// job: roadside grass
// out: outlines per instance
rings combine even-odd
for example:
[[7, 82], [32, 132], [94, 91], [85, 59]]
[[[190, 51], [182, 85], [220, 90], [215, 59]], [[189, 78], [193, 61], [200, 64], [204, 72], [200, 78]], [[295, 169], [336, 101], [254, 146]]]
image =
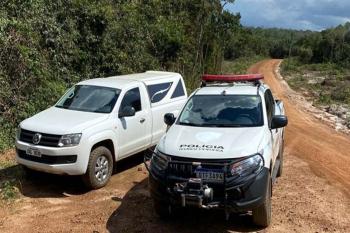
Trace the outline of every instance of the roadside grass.
[[313, 105], [343, 119], [343, 124], [349, 128], [350, 128], [350, 70], [333, 63], [307, 64], [303, 64], [295, 58], [292, 58], [284, 60], [281, 66], [281, 73], [292, 89], [296, 90], [305, 96], [310, 101], [312, 101]]
[[266, 57], [260, 56], [252, 56], [250, 57], [244, 57], [233, 60], [227, 60], [223, 62], [222, 67], [221, 73], [224, 74], [246, 74], [249, 67], [254, 64], [262, 60], [266, 59]]
[[335, 64], [331, 63], [309, 64], [303, 64], [295, 58], [288, 59], [285, 59], [281, 67], [281, 73], [286, 79], [289, 84], [295, 91], [308, 92], [308, 96], [313, 100], [316, 106], [329, 105], [333, 104], [350, 106], [350, 69], [346, 69]]
[[0, 159], [0, 205], [2, 204], [6, 204], [10, 203], [20, 197], [20, 193], [21, 185], [25, 175], [23, 169], [18, 165], [16, 163], [13, 159]]

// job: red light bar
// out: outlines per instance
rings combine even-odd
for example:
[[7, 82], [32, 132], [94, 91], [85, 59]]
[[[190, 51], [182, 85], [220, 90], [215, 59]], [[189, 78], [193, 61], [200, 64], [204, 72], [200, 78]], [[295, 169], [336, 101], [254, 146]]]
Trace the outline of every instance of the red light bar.
[[264, 79], [264, 76], [261, 74], [253, 74], [235, 75], [226, 74], [224, 75], [215, 75], [205, 74], [202, 76], [202, 80], [208, 82], [231, 82], [246, 81], [253, 82], [258, 81]]

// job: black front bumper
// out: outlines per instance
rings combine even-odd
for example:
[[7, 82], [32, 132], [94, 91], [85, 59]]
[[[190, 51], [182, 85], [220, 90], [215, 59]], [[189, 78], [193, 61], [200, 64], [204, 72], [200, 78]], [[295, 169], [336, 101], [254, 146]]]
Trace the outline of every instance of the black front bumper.
[[[244, 180], [241, 179], [239, 183], [227, 182], [221, 184], [202, 181], [205, 186], [213, 189], [213, 197], [209, 200], [201, 200], [199, 207], [212, 208], [227, 209], [234, 212], [243, 212], [251, 210], [263, 204], [267, 193], [268, 183], [270, 176], [269, 170], [264, 167], [259, 173]], [[149, 181], [150, 192], [152, 198], [158, 201], [178, 206], [184, 206], [184, 196], [188, 196], [186, 192], [180, 194], [174, 191], [174, 186], [177, 182], [169, 182], [168, 177], [161, 175], [153, 170], [150, 170]], [[184, 183], [189, 182], [188, 180], [180, 182]]]

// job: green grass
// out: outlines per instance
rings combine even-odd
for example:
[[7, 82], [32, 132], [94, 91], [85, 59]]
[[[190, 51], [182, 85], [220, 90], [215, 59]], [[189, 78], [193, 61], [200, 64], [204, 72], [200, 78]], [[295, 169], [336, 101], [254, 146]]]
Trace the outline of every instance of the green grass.
[[246, 74], [249, 67], [254, 64], [260, 61], [265, 59], [265, 57], [261, 56], [253, 56], [251, 57], [244, 57], [240, 58], [230, 61], [224, 61], [222, 67], [221, 73], [224, 74]]
[[[305, 91], [309, 92], [313, 99], [315, 105], [328, 105], [333, 104], [350, 105], [350, 70], [333, 63], [307, 64], [302, 64], [295, 57], [290, 59], [285, 59], [281, 67], [281, 73], [283, 77], [285, 77], [290, 86], [297, 91]], [[322, 81], [315, 83], [310, 82], [310, 80], [314, 80], [318, 78]]]
[[16, 199], [20, 196], [20, 190], [22, 181], [24, 178], [24, 172], [22, 168], [13, 161], [11, 160], [7, 160], [3, 161], [0, 161], [0, 202], [7, 202], [12, 201]]
[[17, 182], [15, 181], [7, 181], [3, 183], [1, 189], [1, 199], [5, 201], [13, 200], [17, 198], [18, 198], [19, 194], [19, 189], [18, 191]]

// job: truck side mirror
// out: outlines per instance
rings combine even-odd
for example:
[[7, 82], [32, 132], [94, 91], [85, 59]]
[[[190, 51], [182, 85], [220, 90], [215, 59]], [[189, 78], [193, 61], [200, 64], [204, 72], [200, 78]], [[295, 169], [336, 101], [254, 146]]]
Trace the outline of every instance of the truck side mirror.
[[284, 127], [288, 125], [288, 118], [286, 116], [282, 115], [276, 115], [272, 117], [271, 128], [271, 129], [275, 129]]
[[129, 106], [125, 106], [124, 108], [119, 111], [118, 116], [120, 118], [125, 117], [129, 117], [134, 116], [136, 112], [134, 108], [134, 107]]
[[173, 123], [174, 125], [174, 123], [176, 119], [173, 113], [166, 113], [164, 116], [164, 121], [166, 125], [171, 126]]

